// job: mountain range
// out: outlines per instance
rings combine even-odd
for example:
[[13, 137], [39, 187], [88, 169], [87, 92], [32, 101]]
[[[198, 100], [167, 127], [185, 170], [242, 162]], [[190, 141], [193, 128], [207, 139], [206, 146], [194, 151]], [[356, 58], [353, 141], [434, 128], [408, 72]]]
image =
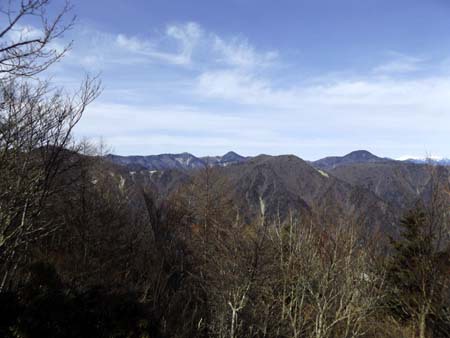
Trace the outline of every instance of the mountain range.
[[[221, 156], [212, 156], [198, 157], [186, 152], [178, 154], [165, 154], [142, 156], [122, 156], [111, 154], [106, 156], [111, 162], [126, 166], [137, 171], [142, 170], [161, 170], [174, 169], [187, 170], [203, 168], [205, 165], [216, 166], [227, 166], [245, 162], [257, 157], [246, 156], [241, 156], [235, 152], [231, 151]], [[433, 164], [437, 165], [450, 166], [450, 159], [416, 159], [396, 160], [385, 157], [379, 157], [365, 150], [356, 150], [344, 156], [335, 156], [327, 157], [314, 161], [306, 161], [311, 165], [316, 168], [324, 170], [332, 170], [343, 165], [363, 163], [391, 163]]]
[[230, 152], [222, 156], [196, 157], [188, 153], [144, 156], [126, 156], [108, 155], [107, 159], [122, 168], [123, 175], [130, 181], [153, 191], [159, 196], [168, 196], [190, 182], [202, 172], [202, 168], [211, 168], [222, 181], [227, 183], [227, 195], [239, 209], [244, 218], [250, 220], [261, 214], [262, 209], [267, 219], [284, 219], [293, 213], [297, 215], [321, 215], [330, 218], [335, 213], [352, 215], [371, 227], [379, 227], [387, 229], [406, 211], [414, 206], [418, 201], [426, 199], [431, 190], [434, 176], [443, 184], [450, 185], [450, 167], [395, 160], [380, 157], [363, 150], [358, 150], [341, 157], [327, 157], [310, 163], [292, 155], [272, 156], [266, 155], [246, 157]]

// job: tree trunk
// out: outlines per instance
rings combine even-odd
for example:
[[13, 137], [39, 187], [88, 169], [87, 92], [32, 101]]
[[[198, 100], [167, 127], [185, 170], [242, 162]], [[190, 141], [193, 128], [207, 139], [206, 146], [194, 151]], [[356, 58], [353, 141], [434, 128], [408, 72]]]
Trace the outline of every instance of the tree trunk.
[[426, 338], [426, 321], [427, 313], [424, 309], [419, 315], [419, 338]]
[[235, 338], [235, 329], [237, 318], [237, 311], [232, 306], [232, 316], [231, 323], [230, 334], [230, 338]]

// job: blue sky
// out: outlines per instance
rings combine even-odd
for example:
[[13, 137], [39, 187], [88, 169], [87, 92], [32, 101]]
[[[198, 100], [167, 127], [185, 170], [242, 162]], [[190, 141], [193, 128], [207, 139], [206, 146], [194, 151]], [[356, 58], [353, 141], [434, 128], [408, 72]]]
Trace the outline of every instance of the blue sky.
[[78, 137], [102, 138], [119, 154], [149, 154], [186, 151], [197, 155], [220, 154], [233, 150], [246, 155], [292, 153], [306, 159], [316, 159], [326, 155], [343, 154], [356, 149], [367, 149], [379, 155], [393, 157], [450, 156], [450, 3], [446, 0], [279, 0], [198, 0], [132, 0], [73, 0], [79, 23], [58, 44], [74, 39], [74, 47], [62, 62], [53, 67], [49, 74], [59, 85], [74, 86], [86, 72], [101, 73], [105, 92], [89, 108], [76, 130]]

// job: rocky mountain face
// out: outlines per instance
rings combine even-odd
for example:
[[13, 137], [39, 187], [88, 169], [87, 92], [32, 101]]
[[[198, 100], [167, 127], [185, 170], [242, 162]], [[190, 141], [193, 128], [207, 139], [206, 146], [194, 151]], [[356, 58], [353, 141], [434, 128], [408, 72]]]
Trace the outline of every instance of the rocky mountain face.
[[122, 165], [127, 167], [131, 170], [137, 171], [142, 170], [156, 170], [179, 169], [183, 170], [200, 168], [205, 165], [202, 160], [188, 153], [182, 153], [180, 154], [165, 154], [145, 156], [129, 156], [107, 155], [107, 159], [114, 163]]
[[398, 210], [403, 211], [413, 207], [416, 202], [427, 198], [427, 194], [432, 188], [432, 177], [437, 178], [441, 184], [448, 184], [450, 175], [449, 167], [439, 166], [433, 166], [395, 161], [390, 162], [372, 163], [364, 163], [343, 165], [330, 170], [330, 174], [354, 186], [359, 186], [372, 192]]
[[330, 157], [314, 162], [307, 162], [293, 155], [244, 157], [232, 152], [219, 156], [198, 158], [188, 153], [150, 156], [135, 156], [125, 157], [110, 155], [108, 159], [121, 166], [128, 172], [128, 179], [162, 196], [168, 196], [178, 189], [188, 184], [207, 167], [211, 168], [227, 187], [226, 192], [245, 219], [252, 220], [263, 215], [272, 222], [278, 219], [284, 219], [290, 215], [332, 218], [336, 215], [348, 215], [372, 227], [389, 228], [396, 219], [417, 202], [426, 198], [431, 188], [432, 177], [438, 177], [443, 184], [449, 184], [450, 170], [446, 167], [417, 164], [406, 161], [396, 161], [376, 156], [366, 151], [356, 151], [341, 157]]
[[111, 154], [107, 155], [107, 159], [114, 163], [122, 165], [127, 167], [131, 170], [137, 171], [144, 170], [158, 171], [171, 169], [188, 170], [203, 168], [208, 165], [213, 166], [225, 166], [245, 162], [248, 158], [242, 156], [234, 152], [229, 152], [222, 156], [217, 156], [197, 157], [187, 152], [179, 154], [165, 154], [145, 156], [120, 156]]
[[296, 217], [309, 216], [329, 218], [338, 215], [355, 216], [359, 220], [372, 226], [379, 225], [379, 221], [388, 223], [392, 220], [390, 208], [384, 201], [371, 192], [351, 185], [311, 166], [300, 158], [290, 155], [282, 156], [262, 156], [256, 157], [243, 164], [220, 169], [221, 175], [227, 179], [232, 191], [233, 200], [238, 201], [245, 215], [251, 219], [263, 212], [269, 221], [274, 221], [278, 218], [284, 219], [291, 215]]
[[386, 158], [380, 158], [366, 151], [356, 151], [342, 157], [330, 157], [311, 163], [316, 167], [326, 170], [329, 174], [354, 186], [360, 187], [370, 191], [385, 201], [396, 210], [402, 212], [412, 207], [419, 201], [426, 200], [429, 193], [432, 188], [432, 178], [438, 179], [441, 185], [449, 185], [449, 167], [450, 161], [445, 160], [410, 160], [398, 161]]

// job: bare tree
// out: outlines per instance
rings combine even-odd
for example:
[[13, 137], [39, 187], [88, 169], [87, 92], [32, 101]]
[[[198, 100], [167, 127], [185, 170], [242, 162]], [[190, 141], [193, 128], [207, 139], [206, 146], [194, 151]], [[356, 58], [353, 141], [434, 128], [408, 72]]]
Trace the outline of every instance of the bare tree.
[[324, 226], [311, 221], [298, 222], [292, 218], [285, 224], [274, 228], [271, 237], [274, 247], [278, 248], [276, 256], [279, 269], [279, 279], [272, 294], [275, 299], [279, 322], [278, 331], [286, 337], [313, 337], [317, 338], [338, 337], [362, 337], [366, 332], [368, 319], [373, 315], [382, 296], [381, 290], [383, 275], [376, 274], [371, 264], [370, 248], [365, 244], [358, 230], [358, 226], [350, 223]]
[[80, 119], [87, 105], [97, 97], [100, 89], [98, 81], [94, 78], [87, 78], [78, 92], [72, 97], [65, 96], [61, 91], [52, 91], [47, 83], [36, 85], [12, 81], [1, 87], [0, 99], [3, 103], [0, 108], [0, 176], [2, 177], [0, 191], [0, 258], [2, 262], [3, 277], [0, 287], [4, 287], [11, 271], [17, 269], [19, 251], [25, 249], [31, 243], [54, 231], [58, 226], [51, 221], [44, 221], [41, 215], [50, 197], [58, 187], [54, 184], [55, 180], [70, 163], [71, 151], [75, 150], [71, 132]]
[[1, 0], [0, 5], [0, 75], [2, 80], [20, 76], [33, 76], [43, 71], [63, 57], [66, 52], [70, 49], [72, 43], [56, 45], [57, 39], [61, 37], [67, 30], [71, 28], [75, 20], [75, 17], [70, 17], [71, 4], [66, 0], [62, 7], [52, 19], [48, 13], [48, 8], [52, 1], [50, 0]]

